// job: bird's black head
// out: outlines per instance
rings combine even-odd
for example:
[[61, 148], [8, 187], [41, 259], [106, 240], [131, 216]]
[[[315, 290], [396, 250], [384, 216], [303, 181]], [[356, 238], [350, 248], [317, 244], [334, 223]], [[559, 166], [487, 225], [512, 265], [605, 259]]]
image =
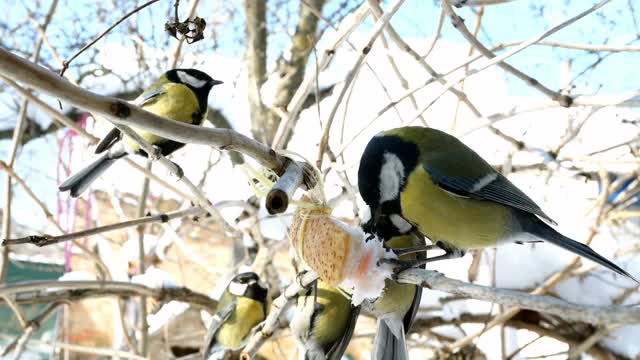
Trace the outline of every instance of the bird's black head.
[[230, 293], [236, 296], [249, 298], [262, 303], [266, 302], [268, 291], [267, 287], [260, 280], [257, 274], [253, 272], [244, 272], [246, 273], [241, 273], [235, 276], [229, 284], [227, 288]]
[[212, 79], [209, 75], [199, 70], [193, 69], [174, 69], [166, 72], [166, 76], [169, 81], [182, 84], [188, 87], [195, 93], [199, 103], [201, 112], [204, 114], [206, 110], [208, 96], [210, 91], [213, 86], [224, 83], [221, 81]]
[[373, 233], [386, 240], [396, 235], [410, 231], [410, 225], [402, 219], [401, 214], [400, 194], [404, 188], [407, 176], [417, 165], [419, 153], [417, 146], [396, 136], [380, 134], [372, 138], [366, 147], [362, 155], [358, 171], [358, 188], [363, 199], [370, 209], [371, 217], [363, 226], [364, 232]]

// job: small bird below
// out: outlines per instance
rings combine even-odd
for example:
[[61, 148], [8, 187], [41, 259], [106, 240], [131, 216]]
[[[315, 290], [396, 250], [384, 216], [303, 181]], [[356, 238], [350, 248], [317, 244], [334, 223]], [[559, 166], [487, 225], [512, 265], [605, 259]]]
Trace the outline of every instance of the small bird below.
[[219, 300], [215, 315], [204, 342], [203, 349], [203, 360], [210, 360], [227, 359], [231, 357], [245, 346], [254, 327], [266, 319], [271, 303], [271, 298], [268, 293], [268, 289], [260, 280], [257, 274], [249, 272], [236, 275], [230, 282]]
[[[184, 123], [201, 126], [207, 114], [209, 93], [212, 87], [223, 82], [215, 80], [205, 73], [195, 69], [175, 69], [168, 71], [161, 76], [136, 99], [132, 103], [151, 113]], [[72, 197], [77, 197], [83, 192], [103, 173], [119, 159], [131, 154], [137, 154], [147, 157], [146, 153], [140, 148], [139, 144], [121, 133], [118, 129], [114, 128], [100, 141], [95, 150], [95, 154], [104, 154], [87, 166], [65, 180], [59, 187], [60, 192], [69, 191]], [[186, 145], [142, 130], [132, 128], [139, 136], [157, 149], [160, 154], [166, 156]]]
[[[633, 276], [586, 245], [562, 235], [551, 226], [556, 224], [539, 206], [505, 177], [496, 171], [473, 150], [451, 135], [435, 129], [420, 127], [402, 127], [382, 132], [372, 138], [363, 152], [358, 171], [358, 185], [361, 196], [370, 209], [371, 217], [363, 226], [364, 232], [373, 233], [385, 241], [395, 236], [412, 232], [420, 233], [430, 239], [434, 245], [411, 249], [415, 251], [428, 250], [437, 247], [444, 250], [445, 254], [421, 260], [383, 260], [383, 262], [406, 267], [417, 266], [432, 261], [462, 257], [468, 249], [492, 247], [507, 243], [546, 241], [593, 261], [639, 283]], [[396, 253], [407, 253], [397, 249]]]
[[290, 328], [298, 343], [299, 360], [337, 360], [341, 359], [352, 337], [359, 313], [360, 307], [352, 306], [351, 301], [337, 288], [330, 286], [319, 279], [315, 284], [302, 291], [298, 296], [296, 301], [295, 314], [290, 324]]
[[[372, 360], [405, 360], [409, 359], [405, 336], [409, 331], [419, 307], [423, 290], [421, 286], [409, 284], [400, 284], [387, 278], [382, 295], [377, 299], [363, 302], [363, 308], [376, 316], [377, 322], [376, 334], [373, 341]], [[424, 242], [424, 238], [410, 234], [409, 235], [397, 236], [390, 239], [384, 244], [389, 249], [416, 247]], [[419, 258], [422, 254], [405, 254], [399, 259], [408, 260]]]

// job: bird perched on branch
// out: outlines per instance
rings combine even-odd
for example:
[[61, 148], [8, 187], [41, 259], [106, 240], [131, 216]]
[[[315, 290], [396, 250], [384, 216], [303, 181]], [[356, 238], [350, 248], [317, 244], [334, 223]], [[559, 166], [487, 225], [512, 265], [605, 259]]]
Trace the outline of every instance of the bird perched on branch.
[[299, 344], [299, 359], [306, 360], [340, 360], [352, 337], [359, 313], [360, 307], [352, 306], [351, 301], [338, 289], [319, 280], [314, 284], [306, 289], [297, 297], [295, 314], [290, 324], [291, 329]]
[[[409, 359], [405, 340], [405, 336], [409, 331], [419, 307], [423, 288], [417, 285], [407, 284], [400, 284], [387, 278], [381, 297], [373, 301], [365, 301], [362, 306], [377, 317], [377, 329], [373, 343], [372, 360], [404, 360]], [[413, 234], [392, 237], [384, 245], [389, 248], [409, 248], [424, 245], [424, 239]], [[419, 258], [421, 254], [404, 254], [400, 259], [414, 259]]]
[[[155, 82], [133, 101], [134, 104], [149, 112], [177, 121], [194, 125], [201, 125], [206, 116], [208, 96], [212, 87], [223, 82], [215, 80], [205, 73], [195, 69], [175, 69], [168, 71], [158, 78]], [[95, 150], [96, 154], [104, 154], [93, 162], [64, 181], [59, 187], [59, 191], [69, 191], [72, 197], [78, 197], [96, 179], [117, 160], [130, 154], [147, 155], [134, 140], [122, 134], [118, 129], [114, 128], [100, 141]], [[139, 135], [158, 150], [163, 156], [167, 156], [186, 144], [164, 138], [146, 131], [132, 128]]]
[[232, 352], [241, 350], [246, 344], [253, 328], [261, 322], [265, 320], [271, 305], [271, 298], [268, 293], [268, 289], [260, 280], [257, 274], [249, 272], [236, 275], [231, 281], [220, 298], [217, 308], [216, 315], [209, 328], [204, 345], [204, 359], [208, 360], [219, 359], [226, 359], [232, 356]]
[[[358, 183], [360, 194], [371, 210], [371, 219], [363, 226], [365, 231], [374, 233], [385, 240], [397, 235], [417, 231], [430, 239], [434, 245], [424, 247], [420, 250], [438, 247], [444, 250], [445, 254], [421, 260], [385, 260], [406, 267], [437, 260], [462, 257], [467, 249], [491, 247], [505, 243], [516, 242], [546, 241], [593, 261], [637, 282], [629, 273], [583, 244], [562, 235], [548, 224], [556, 224], [539, 206], [505, 177], [496, 171], [476, 153], [456, 138], [442, 131], [420, 127], [402, 127], [380, 133], [370, 140], [362, 156], [358, 173]], [[396, 255], [419, 249], [395, 250]]]

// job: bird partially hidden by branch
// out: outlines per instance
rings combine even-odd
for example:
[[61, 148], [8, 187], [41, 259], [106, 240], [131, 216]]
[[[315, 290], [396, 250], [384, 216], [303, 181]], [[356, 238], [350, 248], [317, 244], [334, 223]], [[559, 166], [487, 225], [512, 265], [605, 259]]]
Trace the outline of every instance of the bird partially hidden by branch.
[[[196, 125], [202, 125], [208, 110], [207, 102], [209, 93], [212, 87], [223, 82], [215, 80], [205, 73], [195, 69], [175, 69], [166, 72], [139, 96], [133, 103], [152, 113], [181, 122]], [[72, 197], [78, 197], [95, 180], [116, 161], [132, 153], [148, 157], [149, 155], [141, 148], [139, 144], [128, 137], [123, 135], [119, 129], [114, 128], [104, 137], [96, 147], [95, 152], [103, 155], [81, 170], [64, 181], [59, 187], [59, 191], [69, 191]], [[183, 147], [184, 143], [167, 139], [146, 131], [133, 129], [138, 135], [156, 148], [159, 153], [166, 156]]]

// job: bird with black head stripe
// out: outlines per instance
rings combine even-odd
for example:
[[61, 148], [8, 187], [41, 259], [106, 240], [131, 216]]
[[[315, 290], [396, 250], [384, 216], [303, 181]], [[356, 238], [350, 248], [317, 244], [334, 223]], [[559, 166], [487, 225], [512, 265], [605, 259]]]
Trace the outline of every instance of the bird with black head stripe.
[[[184, 123], [195, 125], [202, 125], [208, 110], [208, 98], [211, 88], [223, 82], [215, 80], [205, 73], [195, 69], [175, 69], [168, 71], [161, 76], [140, 95], [132, 103], [151, 113]], [[95, 150], [95, 154], [103, 154], [93, 162], [64, 181], [59, 187], [59, 191], [69, 191], [72, 197], [77, 197], [89, 187], [91, 183], [95, 180], [117, 160], [130, 154], [147, 155], [134, 140], [124, 135], [115, 127], [100, 141]], [[158, 149], [163, 156], [167, 156], [186, 144], [161, 137], [150, 132], [131, 127], [135, 132], [143, 139]]]
[[539, 206], [505, 177], [496, 171], [474, 151], [453, 136], [435, 129], [420, 127], [402, 127], [382, 132], [372, 138], [366, 147], [361, 159], [358, 172], [358, 185], [361, 196], [370, 209], [372, 218], [362, 226], [365, 230], [387, 240], [394, 236], [416, 231], [430, 239], [435, 245], [415, 249], [395, 250], [398, 255], [413, 250], [426, 250], [436, 247], [443, 249], [445, 254], [418, 260], [385, 260], [407, 267], [432, 261], [460, 257], [469, 249], [492, 247], [511, 242], [525, 242], [546, 241], [593, 261], [637, 282], [635, 278], [623, 269], [585, 245], [562, 235], [552, 227], [555, 223]]
[[[226, 359], [232, 357], [247, 344], [252, 330], [257, 325], [265, 320], [271, 305], [271, 298], [266, 287], [255, 272], [247, 272], [236, 275], [227, 286], [218, 303], [216, 317], [209, 329], [204, 343], [203, 360]], [[231, 308], [228, 313], [220, 315], [227, 307]]]

